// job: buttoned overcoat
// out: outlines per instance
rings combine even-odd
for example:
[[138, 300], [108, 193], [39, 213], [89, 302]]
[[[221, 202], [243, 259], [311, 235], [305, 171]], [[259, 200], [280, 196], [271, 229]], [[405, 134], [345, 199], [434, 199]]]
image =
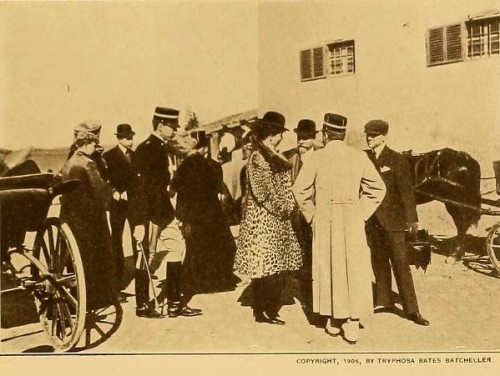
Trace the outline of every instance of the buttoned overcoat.
[[170, 200], [169, 187], [171, 179], [169, 168], [169, 162], [166, 143], [156, 136], [152, 135], [146, 140], [139, 144], [132, 158], [132, 168], [134, 172], [134, 177], [129, 192], [129, 221], [134, 225], [146, 223], [150, 221], [157, 225], [165, 226], [174, 219], [174, 209]]

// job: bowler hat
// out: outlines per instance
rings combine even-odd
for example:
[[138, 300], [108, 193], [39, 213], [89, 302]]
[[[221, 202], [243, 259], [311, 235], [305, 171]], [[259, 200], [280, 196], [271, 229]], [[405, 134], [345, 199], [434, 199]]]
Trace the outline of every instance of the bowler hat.
[[330, 131], [342, 133], [345, 133], [346, 129], [347, 122], [347, 118], [341, 115], [330, 113], [326, 113], [324, 116], [323, 130], [326, 131]]
[[389, 126], [387, 122], [383, 120], [370, 120], [367, 124], [366, 122], [364, 129], [365, 129], [365, 133], [371, 135], [379, 135], [383, 134], [384, 135], [388, 133], [388, 130]]
[[300, 134], [311, 135], [311, 138], [315, 138], [315, 134], [317, 133], [316, 128], [315, 122], [309, 119], [303, 119], [298, 122], [297, 126], [294, 130], [295, 133]]
[[283, 132], [288, 130], [285, 127], [285, 117], [281, 114], [277, 112], [273, 111], [267, 111], [262, 118], [258, 119], [258, 123], [265, 127], [270, 127]]
[[124, 123], [125, 124], [120, 124], [117, 126], [117, 130], [115, 134], [117, 137], [118, 138], [124, 138], [132, 136], [136, 135], [135, 134], [135, 133], [132, 129], [131, 125]]

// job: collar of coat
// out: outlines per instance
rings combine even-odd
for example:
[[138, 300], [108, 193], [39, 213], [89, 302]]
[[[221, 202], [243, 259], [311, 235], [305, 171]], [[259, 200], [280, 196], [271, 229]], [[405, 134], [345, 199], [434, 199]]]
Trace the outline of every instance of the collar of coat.
[[276, 152], [265, 145], [260, 140], [254, 139], [254, 146], [256, 150], [260, 152], [265, 160], [270, 164], [272, 168], [280, 170], [286, 170], [292, 168], [292, 164], [282, 155]]

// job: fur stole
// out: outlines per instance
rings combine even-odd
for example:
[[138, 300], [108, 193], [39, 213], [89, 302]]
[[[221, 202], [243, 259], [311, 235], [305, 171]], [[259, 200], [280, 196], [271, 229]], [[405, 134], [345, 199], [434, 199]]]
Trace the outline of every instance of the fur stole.
[[269, 163], [272, 170], [289, 170], [292, 168], [292, 164], [282, 155], [276, 152], [265, 145], [259, 140], [253, 139], [254, 150], [258, 151], [263, 157], [265, 161]]

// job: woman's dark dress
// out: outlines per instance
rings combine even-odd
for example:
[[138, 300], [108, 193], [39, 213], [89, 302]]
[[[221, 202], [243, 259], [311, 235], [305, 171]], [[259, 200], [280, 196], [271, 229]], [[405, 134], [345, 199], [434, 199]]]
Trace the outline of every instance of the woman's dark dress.
[[215, 161], [205, 158], [200, 154], [194, 154], [187, 157], [180, 166], [174, 177], [172, 185], [177, 194], [176, 217], [185, 225], [189, 225], [190, 231], [185, 235], [186, 247], [186, 254], [183, 266], [183, 292], [188, 295], [234, 289], [238, 279], [232, 272], [236, 246], [228, 225], [223, 214], [222, 208], [218, 198], [223, 183], [221, 165]]
[[115, 260], [112, 250], [112, 244], [106, 214], [106, 201], [109, 197], [109, 188], [106, 183], [101, 177], [95, 162], [82, 152], [75, 152], [67, 161], [62, 170], [62, 180], [78, 179], [81, 183], [78, 188], [68, 193], [64, 193], [61, 198], [61, 211], [60, 216], [63, 221], [67, 223], [74, 235], [81, 255], [85, 275], [87, 302], [88, 309], [101, 308], [115, 303], [118, 291], [118, 285], [116, 279]]

